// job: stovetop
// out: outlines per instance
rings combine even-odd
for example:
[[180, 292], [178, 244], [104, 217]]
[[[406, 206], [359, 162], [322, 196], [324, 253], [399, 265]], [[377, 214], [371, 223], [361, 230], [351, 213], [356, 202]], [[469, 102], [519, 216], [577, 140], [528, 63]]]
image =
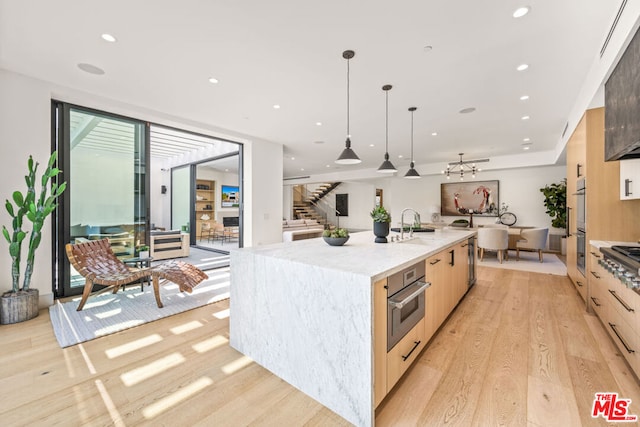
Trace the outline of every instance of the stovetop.
[[628, 257], [637, 262], [640, 262], [640, 246], [629, 246], [615, 245], [610, 248]]

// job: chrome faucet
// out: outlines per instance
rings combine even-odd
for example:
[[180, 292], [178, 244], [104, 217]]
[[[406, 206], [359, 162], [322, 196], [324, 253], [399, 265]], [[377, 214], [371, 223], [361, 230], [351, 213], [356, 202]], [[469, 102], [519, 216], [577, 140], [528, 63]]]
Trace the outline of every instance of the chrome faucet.
[[402, 210], [401, 217], [401, 228], [400, 226], [401, 237], [400, 235], [401, 242], [404, 238], [404, 215], [406, 211], [410, 211], [413, 212], [414, 216], [413, 222], [410, 226], [410, 228], [409, 237], [413, 237], [413, 225], [420, 222], [420, 217], [418, 212], [411, 208], [406, 208]]

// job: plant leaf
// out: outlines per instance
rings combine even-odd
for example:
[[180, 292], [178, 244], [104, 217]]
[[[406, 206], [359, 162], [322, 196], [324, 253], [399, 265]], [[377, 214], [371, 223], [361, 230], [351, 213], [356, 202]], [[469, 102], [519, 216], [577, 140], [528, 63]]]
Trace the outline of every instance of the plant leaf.
[[11, 240], [10, 235], [8, 231], [4, 225], [2, 228], [2, 232], [5, 238], [9, 244], [11, 244]]

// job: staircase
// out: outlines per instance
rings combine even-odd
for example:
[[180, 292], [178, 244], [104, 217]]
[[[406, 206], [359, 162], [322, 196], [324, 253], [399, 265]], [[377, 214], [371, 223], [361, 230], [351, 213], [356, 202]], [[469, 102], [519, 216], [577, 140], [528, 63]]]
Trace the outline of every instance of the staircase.
[[294, 218], [299, 219], [304, 219], [315, 220], [327, 228], [327, 222], [324, 216], [318, 213], [318, 212], [313, 206], [318, 204], [318, 202], [339, 185], [342, 183], [340, 182], [335, 182], [331, 183], [324, 183], [317, 186], [316, 189], [309, 193], [307, 195], [303, 201], [294, 202], [293, 207]]

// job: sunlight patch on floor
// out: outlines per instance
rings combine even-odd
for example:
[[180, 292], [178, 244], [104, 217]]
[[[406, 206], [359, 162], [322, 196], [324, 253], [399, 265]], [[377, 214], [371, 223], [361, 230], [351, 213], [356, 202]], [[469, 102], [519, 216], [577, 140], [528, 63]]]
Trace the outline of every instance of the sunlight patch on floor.
[[229, 340], [227, 338], [220, 335], [217, 335], [213, 337], [200, 342], [193, 345], [192, 347], [196, 352], [200, 353], [204, 353], [211, 350], [224, 345], [228, 344]]
[[179, 353], [174, 353], [169, 355], [139, 368], [123, 373], [120, 377], [123, 382], [126, 386], [132, 386], [181, 364], [187, 360]]
[[243, 356], [239, 358], [228, 364], [223, 366], [221, 369], [225, 374], [230, 375], [236, 372], [254, 362], [252, 359], [246, 356]]
[[180, 334], [194, 330], [200, 327], [205, 326], [200, 322], [195, 320], [172, 328], [169, 328], [171, 332], [176, 335], [180, 335]]
[[171, 395], [159, 400], [143, 409], [142, 413], [145, 418], [150, 419], [155, 417], [174, 406], [190, 398], [207, 387], [213, 384], [213, 380], [207, 377], [202, 377], [194, 382], [180, 389]]
[[164, 339], [158, 334], [153, 334], [146, 337], [112, 348], [106, 350], [105, 353], [108, 358], [113, 359], [126, 354], [139, 350], [143, 348], [157, 343], [162, 341]]
[[212, 315], [218, 319], [223, 319], [228, 318], [230, 314], [230, 310], [229, 309], [226, 309], [222, 310], [212, 314]]
[[117, 409], [117, 408], [112, 399], [101, 380], [96, 380], [95, 383], [97, 388], [111, 418], [114, 426], [120, 426], [124, 427], [126, 425]]

